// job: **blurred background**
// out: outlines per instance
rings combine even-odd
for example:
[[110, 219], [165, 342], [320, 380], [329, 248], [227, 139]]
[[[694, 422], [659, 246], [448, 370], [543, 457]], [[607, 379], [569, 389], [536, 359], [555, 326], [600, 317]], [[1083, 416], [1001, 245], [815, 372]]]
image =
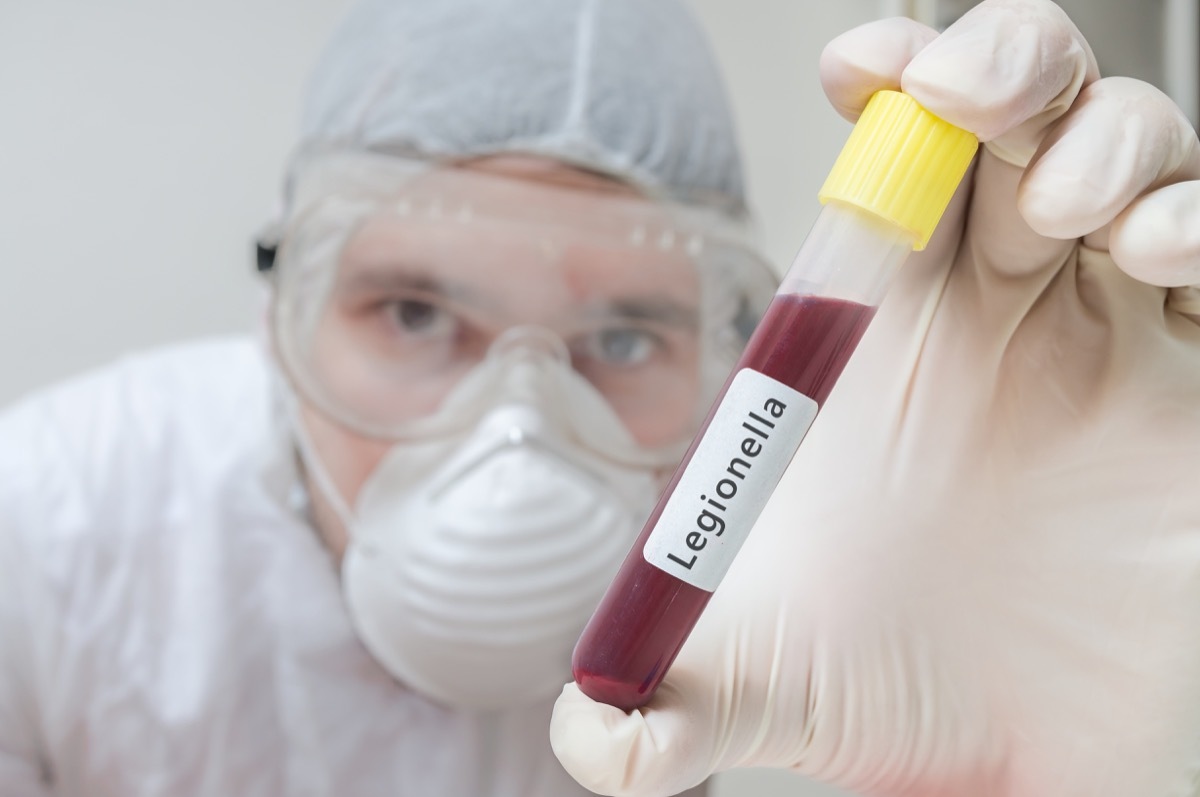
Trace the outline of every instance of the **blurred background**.
[[[152, 0], [52, 0], [38, 3], [7, 1], [0, 4], [0, 389], [0, 406], [32, 389], [138, 349], [197, 336], [252, 332], [263, 307], [263, 289], [253, 269], [253, 238], [274, 208], [281, 170], [294, 137], [300, 92], [308, 69], [350, 0], [209, 0], [200, 4]], [[752, 203], [759, 219], [764, 250], [780, 270], [786, 267], [818, 212], [817, 189], [850, 128], [827, 105], [818, 83], [817, 59], [824, 44], [839, 33], [874, 18], [904, 14], [942, 28], [974, 3], [965, 0], [843, 0], [834, 4], [786, 0], [691, 0], [714, 41], [736, 107]], [[1125, 74], [1148, 80], [1174, 96], [1196, 124], [1200, 97], [1197, 43], [1200, 38], [1200, 0], [1064, 0], [1063, 4], [1090, 41], [1105, 74]], [[719, 776], [714, 795], [824, 797], [842, 794], [783, 773], [748, 771]]]

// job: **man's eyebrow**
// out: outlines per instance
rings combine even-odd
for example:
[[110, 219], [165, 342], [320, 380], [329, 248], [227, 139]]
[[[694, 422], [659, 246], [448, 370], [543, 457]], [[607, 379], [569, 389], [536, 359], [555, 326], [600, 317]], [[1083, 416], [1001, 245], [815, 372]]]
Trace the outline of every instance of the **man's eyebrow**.
[[699, 325], [698, 310], [694, 305], [685, 304], [669, 298], [627, 297], [598, 302], [587, 310], [587, 315], [595, 317], [611, 317], [635, 321], [648, 321], [691, 330], [697, 329]]
[[419, 267], [411, 267], [401, 270], [391, 267], [380, 268], [363, 265], [341, 280], [342, 290], [352, 293], [414, 292], [470, 304], [478, 304], [481, 298], [480, 292], [467, 282], [450, 280], [434, 275], [433, 270]]

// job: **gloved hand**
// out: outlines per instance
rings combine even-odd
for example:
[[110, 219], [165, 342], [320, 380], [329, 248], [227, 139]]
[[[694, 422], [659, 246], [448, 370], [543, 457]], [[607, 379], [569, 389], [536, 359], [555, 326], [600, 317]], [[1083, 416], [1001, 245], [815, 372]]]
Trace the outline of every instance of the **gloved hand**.
[[877, 89], [901, 87], [933, 112], [978, 134], [986, 145], [927, 251], [909, 260], [789, 471], [652, 703], [630, 714], [588, 700], [571, 684], [558, 701], [551, 729], [553, 747], [568, 770], [585, 786], [608, 795], [667, 795], [723, 769], [744, 766], [787, 767], [868, 795], [1153, 797], [1200, 794], [1200, 294], [1188, 286], [1200, 281], [1200, 153], [1195, 133], [1172, 102], [1150, 86], [1120, 77], [1101, 80], [1088, 45], [1058, 7], [1035, 0], [989, 0], [940, 35], [904, 19], [873, 23], [833, 41], [821, 59], [825, 89], [840, 112], [852, 119]]

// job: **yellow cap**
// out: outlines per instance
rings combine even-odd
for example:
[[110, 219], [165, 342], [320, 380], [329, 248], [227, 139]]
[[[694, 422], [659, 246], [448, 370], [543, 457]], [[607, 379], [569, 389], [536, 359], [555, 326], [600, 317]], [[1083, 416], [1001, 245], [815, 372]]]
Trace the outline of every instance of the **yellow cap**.
[[894, 91], [881, 91], [873, 95], [847, 141], [819, 193], [820, 202], [839, 201], [859, 207], [916, 234], [915, 250], [924, 248], [972, 160], [979, 143], [973, 134], [949, 124], [926, 110], [908, 95]]

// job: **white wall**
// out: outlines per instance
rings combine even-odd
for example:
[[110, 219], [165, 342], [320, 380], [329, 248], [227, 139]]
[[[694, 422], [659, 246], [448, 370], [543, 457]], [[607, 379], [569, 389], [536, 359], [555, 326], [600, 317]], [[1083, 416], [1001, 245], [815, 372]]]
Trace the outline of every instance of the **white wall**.
[[257, 302], [249, 249], [252, 233], [271, 207], [280, 166], [291, 141], [298, 94], [304, 73], [345, 0], [206, 0], [202, 3], [166, 3], [153, 0], [55, 0], [0, 3], [0, 304], [0, 403], [26, 390], [133, 348], [208, 332], [243, 330], [251, 324]]

